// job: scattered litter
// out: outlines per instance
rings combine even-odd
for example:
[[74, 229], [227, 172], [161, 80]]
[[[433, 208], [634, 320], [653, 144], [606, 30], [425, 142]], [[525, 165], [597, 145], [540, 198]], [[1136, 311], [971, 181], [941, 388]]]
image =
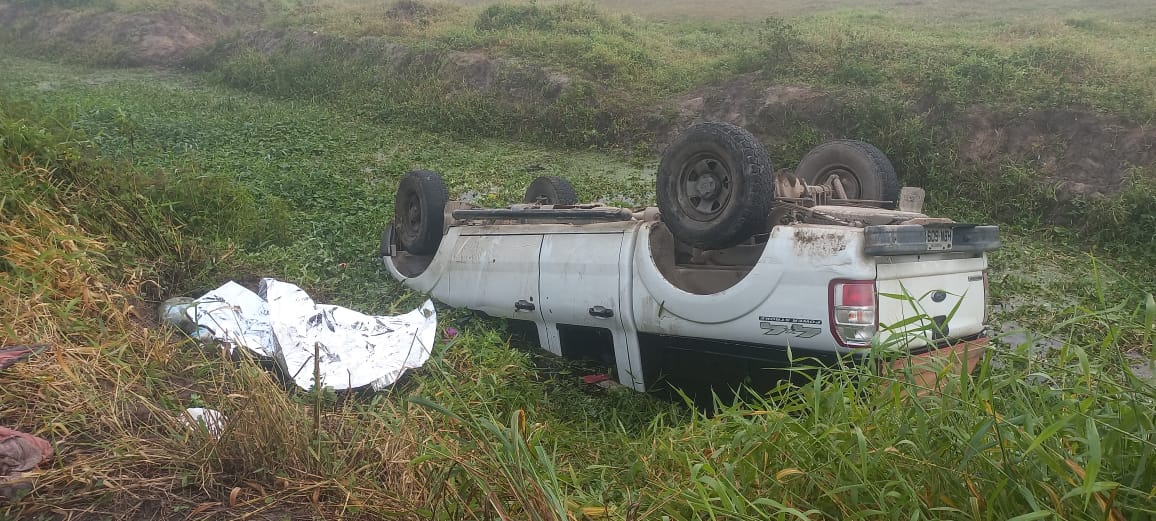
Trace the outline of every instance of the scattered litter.
[[0, 427], [0, 498], [13, 497], [31, 488], [31, 483], [23, 482], [15, 482], [23, 473], [34, 469], [46, 460], [52, 458], [53, 452], [51, 444], [45, 439], [4, 427]]
[[436, 310], [429, 300], [413, 311], [399, 316], [370, 316], [338, 306], [317, 304], [301, 289], [295, 285], [267, 278], [260, 282], [259, 295], [232, 281], [191, 302], [171, 300], [162, 304], [160, 314], [164, 320], [201, 341], [215, 340], [230, 349], [243, 348], [258, 356], [270, 358], [303, 389], [313, 389], [316, 368], [322, 385], [341, 390], [370, 386], [377, 391], [395, 383], [405, 370], [422, 366], [430, 355], [437, 331]]
[[593, 385], [610, 379], [610, 376], [606, 374], [594, 374], [592, 375], [587, 375], [582, 377], [582, 381], [586, 384]]
[[583, 383], [590, 385], [595, 385], [604, 389], [623, 388], [625, 387], [616, 380], [612, 378], [609, 374], [594, 374], [590, 375], [581, 376]]
[[182, 421], [191, 428], [198, 430], [203, 430], [215, 439], [219, 439], [223, 432], [228, 419], [220, 412], [213, 409], [199, 408], [186, 408]]
[[174, 297], [163, 302], [159, 309], [159, 317], [161, 321], [175, 327], [183, 332], [187, 335], [202, 341], [209, 341], [212, 337], [205, 331], [198, 331], [199, 327], [194, 320], [190, 317], [189, 308], [197, 305], [197, 300], [189, 297]]
[[42, 352], [48, 349], [48, 345], [16, 345], [14, 346], [7, 346], [0, 349], [0, 370], [7, 368], [18, 362], [28, 359], [31, 355]]

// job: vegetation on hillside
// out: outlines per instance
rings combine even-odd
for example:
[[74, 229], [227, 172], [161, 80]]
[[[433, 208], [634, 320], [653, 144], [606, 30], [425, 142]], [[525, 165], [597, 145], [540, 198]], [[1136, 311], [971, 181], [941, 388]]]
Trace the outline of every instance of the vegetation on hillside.
[[[223, 279], [269, 275], [299, 280], [323, 298], [375, 313], [389, 313], [410, 302], [373, 259], [374, 235], [390, 211], [389, 193], [397, 174], [419, 164], [463, 174], [451, 177], [454, 193], [480, 192], [496, 203], [511, 201], [537, 172], [590, 171], [579, 187], [587, 198], [648, 186], [646, 168], [607, 164], [605, 158], [492, 142], [460, 142], [399, 127], [381, 126], [335, 109], [273, 100], [156, 74], [65, 73], [58, 67], [9, 60], [3, 119], [5, 211], [3, 296], [4, 343], [49, 343], [54, 354], [5, 370], [0, 422], [51, 438], [61, 456], [40, 475], [29, 497], [3, 507], [4, 515], [22, 518], [65, 512], [122, 515], [151, 511], [304, 516], [478, 518], [699, 518], [705, 511], [724, 519], [854, 517], [1004, 519], [1027, 513], [1071, 519], [1153, 515], [1150, 509], [1153, 449], [1151, 415], [1156, 388], [1128, 371], [1128, 356], [1151, 349], [1155, 306], [1141, 297], [1150, 282], [1127, 264], [1094, 262], [1013, 232], [994, 260], [998, 301], [1031, 300], [1009, 315], [1064, 343], [1061, 350], [1045, 357], [1028, 343], [999, 348], [973, 378], [946, 377], [949, 392], [912, 398], [914, 388], [852, 368], [827, 372], [800, 389], [783, 389], [752, 402], [718, 406], [711, 416], [631, 391], [593, 392], [574, 377], [598, 367], [577, 367], [533, 353], [496, 323], [449, 312], [442, 319], [463, 331], [456, 339], [440, 341], [431, 362], [393, 390], [375, 397], [287, 392], [251, 361], [233, 361], [146, 328], [150, 306], [127, 297], [159, 280], [164, 294], [207, 289]], [[177, 418], [189, 406], [219, 407], [232, 421], [220, 441], [187, 429]], [[283, 214], [248, 211], [208, 218], [235, 203], [276, 194]], [[271, 226], [293, 232], [262, 242], [251, 221], [276, 217]]]
[[[0, 423], [51, 439], [57, 451], [27, 496], [0, 506], [0, 519], [145, 516], [158, 512], [201, 517], [505, 519], [1156, 519], [1156, 384], [1145, 373], [1155, 339], [1156, 190], [1142, 169], [1114, 196], [1058, 194], [1032, 162], [1002, 161], [996, 173], [962, 170], [953, 118], [980, 104], [1001, 112], [1080, 108], [1140, 124], [1154, 116], [1153, 71], [1141, 52], [1155, 29], [1145, 8], [1025, 16], [1024, 6], [992, 5], [991, 14], [949, 20], [917, 13], [864, 9], [752, 20], [658, 21], [581, 4], [496, 4], [477, 7], [424, 2], [284, 1], [245, 3], [190, 0], [167, 8], [195, 16], [227, 16], [263, 30], [229, 36], [189, 57], [199, 74], [90, 69], [0, 56], [0, 340], [0, 345], [47, 344], [50, 352], [0, 372]], [[943, 375], [944, 393], [922, 393], [898, 373], [873, 374], [854, 367], [822, 371], [804, 385], [702, 410], [647, 395], [583, 386], [576, 376], [606, 369], [560, 361], [530, 348], [502, 323], [447, 309], [438, 316], [461, 334], [440, 339], [429, 363], [383, 394], [338, 396], [330, 392], [290, 392], [252, 360], [234, 360], [170, 334], [152, 319], [152, 308], [161, 297], [198, 294], [230, 278], [249, 283], [264, 275], [293, 280], [321, 300], [380, 315], [404, 310], [417, 300], [390, 279], [375, 256], [377, 236], [392, 212], [392, 191], [403, 172], [425, 167], [446, 173], [451, 192], [488, 204], [511, 203], [538, 174], [570, 176], [583, 199], [653, 204], [654, 154], [645, 145], [680, 115], [667, 103], [739, 77], [759, 84], [804, 84], [836, 100], [828, 112], [783, 121], [784, 133], [768, 145], [778, 165], [789, 166], [833, 129], [880, 144], [912, 180], [929, 187], [936, 214], [1001, 223], [1005, 247], [991, 254], [994, 321], [1032, 334], [1002, 336], [974, 376]], [[152, 1], [58, 1], [47, 7], [89, 13], [151, 13]], [[181, 421], [185, 407], [217, 407], [231, 420], [219, 441]], [[4, 48], [57, 53], [77, 47], [26, 47], [8, 40]], [[97, 48], [72, 57], [118, 56], [116, 49]]]
[[[203, 71], [210, 81], [280, 98], [327, 103], [370, 119], [464, 137], [510, 138], [554, 146], [612, 148], [629, 155], [650, 157], [649, 147], [695, 116], [681, 104], [698, 96], [721, 106], [722, 116], [738, 113], [753, 119], [777, 166], [790, 168], [810, 148], [830, 138], [856, 138], [875, 143], [897, 163], [904, 182], [928, 188], [937, 206], [977, 221], [1029, 221], [1042, 230], [1059, 224], [1114, 254], [1147, 256], [1156, 237], [1156, 192], [1152, 160], [1142, 144], [1156, 138], [1144, 127], [1156, 114], [1156, 79], [1144, 44], [1156, 36], [1149, 9], [1136, 5], [1128, 17], [1113, 9], [1059, 12], [1040, 2], [1040, 16], [1018, 7], [991, 8], [986, 14], [949, 19], [924, 10], [848, 10], [754, 20], [647, 20], [631, 14], [615, 14], [584, 3], [462, 5], [405, 1], [384, 4], [337, 0], [321, 3], [268, 3], [261, 15], [186, 56], [186, 63]], [[788, 100], [782, 113], [759, 114], [765, 85], [796, 85], [821, 101], [812, 105]], [[987, 156], [969, 149], [977, 140], [1006, 131], [1005, 147]], [[60, 56], [90, 60], [106, 46], [71, 48]], [[103, 9], [139, 13], [144, 7], [119, 2]], [[1078, 165], [1088, 161], [1102, 172], [1091, 175]], [[179, 4], [194, 11], [215, 8], [207, 4]], [[237, 13], [225, 4], [214, 7], [227, 15]]]
[[[1077, 139], [1113, 140], [1111, 131], [1094, 138], [1076, 122], [1103, 115], [1102, 128], [1142, 127], [1156, 115], [1156, 76], [1145, 59], [1144, 42], [1156, 36], [1144, 17], [1127, 19], [1115, 11], [1043, 16], [983, 17], [952, 21], [892, 12], [856, 10], [757, 21], [654, 21], [602, 11], [589, 4], [494, 4], [476, 11], [449, 4], [394, 2], [383, 12], [366, 4], [340, 2], [331, 9], [289, 9], [280, 23], [289, 31], [224, 38], [193, 61], [214, 80], [260, 93], [295, 99], [327, 100], [372, 119], [465, 136], [502, 136], [554, 145], [612, 147], [633, 155], [684, 123], [679, 101], [705, 95], [733, 111], [758, 110], [760, 88], [730, 94], [728, 85], [736, 81], [767, 85], [802, 85], [831, 102], [765, 117], [757, 126], [778, 166], [791, 167], [808, 149], [830, 138], [856, 138], [875, 143], [890, 155], [907, 182], [944, 195], [974, 220], [1034, 220], [1041, 226], [1060, 224], [1117, 253], [1146, 255], [1156, 238], [1156, 191], [1150, 159], [1141, 152], [1124, 152], [1126, 144], [1089, 143], [1087, 150], [1120, 150], [1121, 159], [1069, 157], [1063, 153]], [[1026, 120], [1041, 119], [1026, 135], [1007, 138], [1037, 145], [985, 162], [968, 157], [968, 141], [1001, 128], [972, 127], [984, 114], [1019, 114]], [[1054, 171], [1091, 158], [1113, 172], [1083, 180], [1079, 171], [1057, 177]], [[1071, 111], [1068, 115], [1038, 117], [1052, 110]]]

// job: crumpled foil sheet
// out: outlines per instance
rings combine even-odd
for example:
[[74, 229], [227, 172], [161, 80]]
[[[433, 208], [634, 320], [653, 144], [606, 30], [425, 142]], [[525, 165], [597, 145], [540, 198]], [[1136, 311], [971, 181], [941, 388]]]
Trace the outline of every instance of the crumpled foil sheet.
[[304, 290], [292, 284], [268, 278], [261, 280], [258, 294], [231, 281], [184, 306], [184, 312], [196, 328], [191, 336], [204, 340], [214, 339], [230, 349], [244, 348], [258, 356], [271, 358], [303, 389], [313, 389], [316, 371], [321, 386], [341, 390], [366, 387], [380, 390], [396, 382], [405, 371], [423, 365], [430, 356], [437, 332], [437, 316], [432, 301], [428, 300], [415, 310], [399, 316], [370, 316], [343, 307], [315, 303]]

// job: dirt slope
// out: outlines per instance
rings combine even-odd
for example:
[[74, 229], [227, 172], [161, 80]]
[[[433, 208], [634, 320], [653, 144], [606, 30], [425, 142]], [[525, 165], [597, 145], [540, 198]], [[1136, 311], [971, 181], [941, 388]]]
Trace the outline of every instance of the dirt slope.
[[1069, 109], [1051, 109], [1022, 114], [979, 105], [969, 110], [956, 124], [962, 135], [959, 152], [960, 160], [966, 164], [994, 171], [1002, 163], [1014, 161], [1032, 166], [1049, 179], [1059, 182], [1063, 190], [1079, 194], [1116, 193], [1127, 186], [1127, 176], [1136, 168], [1153, 172], [1156, 164], [1156, 128], [1131, 126], [1114, 116]]
[[[973, 106], [941, 123], [952, 135], [958, 147], [952, 151], [958, 159], [960, 168], [979, 171], [996, 176], [1002, 164], [1026, 165], [1067, 194], [1115, 194], [1127, 187], [1129, 175], [1135, 171], [1156, 172], [1156, 128], [1132, 125], [1116, 116], [1075, 109], [1052, 109], [1022, 112], [990, 106]], [[674, 102], [678, 115], [672, 123], [654, 129], [659, 147], [673, 140], [678, 131], [696, 121], [726, 121], [745, 127], [769, 145], [789, 143], [800, 121], [829, 138], [856, 138], [841, 119], [841, 103], [838, 95], [804, 85], [775, 85], [760, 82], [756, 76], [748, 75], [691, 93]], [[936, 110], [911, 104], [912, 114]]]

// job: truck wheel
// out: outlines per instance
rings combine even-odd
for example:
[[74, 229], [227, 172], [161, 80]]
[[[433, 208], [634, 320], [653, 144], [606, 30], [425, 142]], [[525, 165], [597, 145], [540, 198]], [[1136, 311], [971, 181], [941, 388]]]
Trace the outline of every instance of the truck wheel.
[[716, 122], [694, 124], [676, 139], [664, 152], [657, 175], [657, 200], [664, 222], [677, 239], [692, 246], [705, 249], [719, 249], [733, 246], [760, 232], [765, 230], [773, 199], [773, 168], [764, 148], [748, 131], [734, 125]]
[[571, 205], [578, 204], [578, 198], [572, 184], [564, 178], [557, 176], [542, 176], [533, 180], [525, 192], [523, 202], [547, 205]]
[[884, 208], [894, 208], [899, 196], [900, 189], [897, 173], [888, 158], [876, 147], [865, 142], [853, 140], [837, 140], [821, 144], [810, 151], [801, 161], [794, 174], [809, 185], [823, 185], [838, 177], [848, 198], [885, 201]]
[[448, 190], [441, 176], [434, 171], [419, 170], [406, 173], [398, 185], [395, 201], [395, 222], [399, 246], [404, 250], [416, 255], [429, 255], [435, 253], [440, 243], [443, 232], [445, 206], [448, 201]]

